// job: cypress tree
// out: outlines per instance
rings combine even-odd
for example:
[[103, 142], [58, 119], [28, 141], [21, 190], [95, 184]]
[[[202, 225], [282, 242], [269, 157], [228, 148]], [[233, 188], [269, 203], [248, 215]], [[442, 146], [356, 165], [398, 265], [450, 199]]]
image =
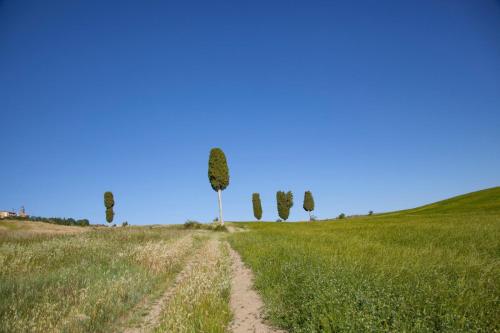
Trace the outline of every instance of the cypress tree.
[[282, 191], [278, 191], [276, 195], [278, 213], [281, 219], [285, 221], [288, 219], [291, 207], [293, 206], [293, 195], [291, 191], [286, 192]]
[[309, 219], [311, 222], [311, 211], [315, 210], [314, 209], [314, 200], [311, 192], [310, 191], [306, 191], [304, 195], [304, 199], [303, 206], [304, 210], [308, 212], [309, 214]]
[[104, 193], [104, 203], [106, 210], [106, 220], [109, 224], [110, 223], [113, 221], [114, 216], [114, 212], [113, 208], [115, 203], [114, 200], [114, 198], [112, 192], [108, 191]]
[[208, 177], [212, 187], [214, 191], [218, 192], [219, 216], [220, 225], [224, 225], [223, 217], [222, 202], [221, 192], [229, 185], [229, 172], [227, 163], [225, 155], [223, 151], [219, 148], [213, 148], [210, 152], [208, 167]]
[[262, 218], [262, 208], [261, 204], [260, 195], [259, 193], [253, 193], [252, 196], [253, 212], [256, 219], [259, 220]]

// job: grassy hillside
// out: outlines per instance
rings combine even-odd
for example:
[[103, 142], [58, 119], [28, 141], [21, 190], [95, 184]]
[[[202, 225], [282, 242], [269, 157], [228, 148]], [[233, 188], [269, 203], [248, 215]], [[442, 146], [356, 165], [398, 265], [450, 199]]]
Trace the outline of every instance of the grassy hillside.
[[291, 332], [475, 332], [491, 332], [500, 331], [500, 213], [499, 187], [457, 197], [415, 209], [389, 214], [327, 222], [299, 223], [244, 223], [245, 227], [251, 231], [233, 234], [230, 239], [233, 246], [241, 253], [244, 260], [256, 273], [256, 286], [263, 296], [271, 321]]
[[478, 213], [489, 213], [500, 214], [500, 187], [495, 187], [461, 195], [437, 202], [419, 207], [411, 209], [388, 213], [389, 214], [449, 214]]
[[84, 232], [89, 230], [89, 228], [70, 226], [65, 226], [41, 222], [24, 221], [14, 220], [0, 220], [0, 241], [2, 240], [26, 238], [31, 238], [37, 236], [62, 235], [63, 234], [74, 234]]

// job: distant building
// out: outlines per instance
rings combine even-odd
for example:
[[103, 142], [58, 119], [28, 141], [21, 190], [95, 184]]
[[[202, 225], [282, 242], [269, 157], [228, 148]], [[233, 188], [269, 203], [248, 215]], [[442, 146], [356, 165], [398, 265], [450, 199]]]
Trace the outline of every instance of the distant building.
[[18, 216], [23, 217], [28, 217], [28, 215], [26, 213], [24, 206], [22, 206], [19, 211], [19, 212]]
[[4, 218], [13, 217], [17, 216], [16, 212], [12, 211], [0, 211], [0, 218]]

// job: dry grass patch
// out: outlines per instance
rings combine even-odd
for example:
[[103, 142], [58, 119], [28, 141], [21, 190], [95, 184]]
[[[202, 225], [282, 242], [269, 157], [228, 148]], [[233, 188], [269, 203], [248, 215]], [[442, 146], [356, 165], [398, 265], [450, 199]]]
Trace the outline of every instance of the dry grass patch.
[[215, 240], [210, 240], [201, 250], [199, 256], [184, 269], [182, 278], [174, 288], [172, 297], [162, 313], [160, 326], [156, 328], [155, 332], [226, 332], [231, 316], [229, 304], [231, 273], [231, 264], [228, 252], [228, 245]]
[[39, 236], [45, 236], [69, 234], [75, 234], [85, 232], [92, 229], [88, 227], [66, 226], [53, 224], [42, 222], [7, 220], [0, 220], [0, 240], [17, 239], [24, 239]]
[[[187, 238], [193, 232], [169, 228], [107, 228], [94, 231], [70, 235], [0, 240], [0, 332], [108, 332], [117, 320], [125, 315], [148, 295], [154, 294], [162, 283], [175, 273], [181, 265], [181, 257], [190, 251]], [[149, 254], [154, 265], [150, 266], [138, 261], [138, 255], [147, 256], [144, 249], [153, 249]], [[153, 259], [157, 256], [163, 258], [163, 253], [155, 253], [154, 249], [174, 252], [178, 259]]]

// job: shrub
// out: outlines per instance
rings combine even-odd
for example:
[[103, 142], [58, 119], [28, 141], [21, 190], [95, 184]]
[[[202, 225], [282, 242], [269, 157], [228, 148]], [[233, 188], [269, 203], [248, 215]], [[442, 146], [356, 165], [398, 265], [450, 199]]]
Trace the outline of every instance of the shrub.
[[199, 222], [192, 220], [187, 220], [184, 224], [184, 228], [187, 229], [200, 229], [202, 228], [202, 224]]
[[369, 216], [373, 215], [373, 211], [371, 209], [368, 214]]
[[218, 232], [228, 232], [228, 230], [226, 226], [218, 223], [216, 224], [212, 224], [210, 229], [213, 231]]
[[344, 219], [346, 217], [344, 213], [341, 213], [338, 217], [338, 219]]

